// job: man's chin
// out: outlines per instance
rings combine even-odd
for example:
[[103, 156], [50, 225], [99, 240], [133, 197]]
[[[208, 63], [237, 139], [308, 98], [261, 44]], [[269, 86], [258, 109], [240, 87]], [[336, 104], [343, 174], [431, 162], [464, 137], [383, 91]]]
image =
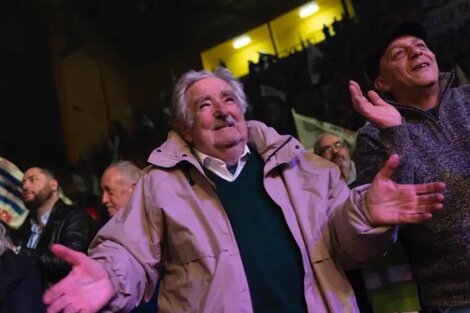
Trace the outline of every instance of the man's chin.
[[109, 216], [112, 217], [117, 213], [117, 210], [113, 208], [108, 208], [107, 211]]
[[37, 202], [33, 201], [27, 201], [23, 200], [23, 202], [25, 206], [28, 210], [33, 211], [37, 210], [39, 208], [39, 204]]

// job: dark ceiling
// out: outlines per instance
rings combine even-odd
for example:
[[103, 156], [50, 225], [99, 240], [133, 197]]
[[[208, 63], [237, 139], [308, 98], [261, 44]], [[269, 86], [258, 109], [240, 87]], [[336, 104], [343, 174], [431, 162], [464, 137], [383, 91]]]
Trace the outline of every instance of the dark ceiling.
[[157, 58], [175, 57], [192, 52], [197, 53], [250, 29], [306, 2], [301, 0], [169, 0], [162, 1], [153, 0], [42, 0], [44, 10], [47, 17], [62, 29], [66, 36], [68, 44], [64, 51], [64, 55], [98, 36], [110, 42], [129, 58], [130, 62], [136, 64], [145, 64]]

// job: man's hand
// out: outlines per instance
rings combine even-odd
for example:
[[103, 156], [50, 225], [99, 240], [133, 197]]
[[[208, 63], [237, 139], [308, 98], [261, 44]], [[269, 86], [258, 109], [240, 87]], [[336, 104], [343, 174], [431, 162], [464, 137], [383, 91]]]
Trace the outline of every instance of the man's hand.
[[374, 91], [369, 91], [367, 94], [368, 98], [363, 95], [360, 86], [354, 81], [349, 81], [349, 89], [353, 105], [357, 112], [373, 125], [380, 129], [401, 125], [402, 123], [402, 119], [401, 115], [394, 106], [391, 105], [386, 102]]
[[74, 312], [89, 313], [96, 312], [106, 305], [113, 296], [113, 287], [107, 272], [101, 264], [82, 253], [73, 250], [58, 244], [51, 245], [52, 252], [58, 257], [66, 261], [72, 265], [72, 271], [63, 279], [49, 289], [44, 295], [43, 299], [48, 308], [47, 313], [64, 312]]
[[376, 226], [405, 224], [408, 223], [420, 223], [430, 219], [433, 213], [443, 208], [442, 202], [445, 198], [441, 193], [445, 187], [444, 182], [436, 182], [421, 184], [397, 184], [390, 179], [399, 162], [399, 156], [395, 154], [389, 158], [384, 166], [375, 177], [365, 196], [365, 203], [372, 223]]

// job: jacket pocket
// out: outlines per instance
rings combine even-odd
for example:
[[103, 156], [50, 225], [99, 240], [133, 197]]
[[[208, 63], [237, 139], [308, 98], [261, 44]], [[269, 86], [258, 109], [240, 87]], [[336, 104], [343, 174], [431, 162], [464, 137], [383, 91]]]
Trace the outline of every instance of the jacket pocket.
[[177, 264], [184, 264], [192, 262], [198, 260], [202, 258], [214, 258], [221, 253], [229, 253], [230, 255], [234, 254], [233, 248], [231, 248], [229, 243], [225, 243], [222, 245], [221, 243], [214, 240], [196, 240], [187, 240], [178, 243], [174, 243], [169, 251], [170, 253], [169, 260]]

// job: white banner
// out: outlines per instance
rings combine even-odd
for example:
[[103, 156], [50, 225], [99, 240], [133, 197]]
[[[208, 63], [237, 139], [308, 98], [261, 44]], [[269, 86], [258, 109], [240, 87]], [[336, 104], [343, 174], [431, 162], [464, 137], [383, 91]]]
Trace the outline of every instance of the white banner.
[[313, 146], [316, 140], [324, 133], [331, 133], [335, 134], [339, 136], [348, 142], [352, 148], [355, 144], [356, 138], [356, 132], [352, 131], [330, 123], [321, 121], [311, 117], [306, 116], [296, 113], [294, 109], [292, 109], [292, 113], [300, 142], [304, 145], [305, 148], [313, 151]]

